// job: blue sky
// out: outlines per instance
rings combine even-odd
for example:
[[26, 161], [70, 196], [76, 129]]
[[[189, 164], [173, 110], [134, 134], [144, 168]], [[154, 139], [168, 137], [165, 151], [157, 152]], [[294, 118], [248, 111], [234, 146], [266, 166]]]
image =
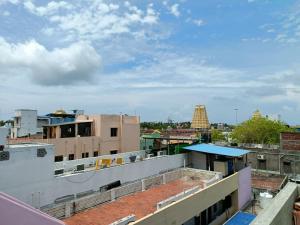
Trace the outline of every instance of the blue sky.
[[178, 121], [191, 120], [194, 106], [201, 103], [206, 105], [210, 121], [234, 123], [235, 119], [234, 109], [238, 108], [238, 120], [242, 121], [250, 117], [253, 111], [258, 109], [276, 119], [280, 115], [283, 120], [291, 124], [299, 124], [300, 100], [300, 1], [290, 0], [240, 0], [222, 1], [212, 0], [190, 1], [186, 0], [164, 1], [137, 1], [76, 0], [72, 1], [20, 0], [0, 0], [0, 118], [6, 119], [13, 115], [14, 108], [37, 108], [42, 115], [61, 107], [67, 110], [76, 108], [85, 109], [86, 113], [123, 113], [140, 115], [143, 121], [172, 119]]

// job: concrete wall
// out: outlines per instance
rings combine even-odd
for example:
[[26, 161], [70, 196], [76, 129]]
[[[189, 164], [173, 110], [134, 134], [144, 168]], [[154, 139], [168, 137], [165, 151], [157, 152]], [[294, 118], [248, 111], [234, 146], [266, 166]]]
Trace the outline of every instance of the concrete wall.
[[283, 151], [300, 151], [300, 133], [298, 133], [294, 132], [294, 133], [289, 132], [285, 132], [280, 134], [280, 146]]
[[292, 218], [294, 217], [292, 216], [293, 206], [295, 200], [298, 196], [298, 191], [297, 184], [293, 183], [288, 183], [277, 195], [270, 203], [269, 206], [262, 210], [259, 215], [255, 218], [251, 224], [252, 225], [292, 225], [294, 224]]
[[7, 143], [7, 139], [6, 141], [8, 134], [8, 128], [4, 127], [0, 127], [0, 145], [6, 145]]
[[15, 116], [18, 117], [18, 123], [15, 122], [17, 122], [16, 118], [14, 122], [14, 127], [12, 128], [12, 132], [11, 136], [14, 138], [28, 135], [29, 134], [36, 134], [39, 130], [39, 132], [42, 130], [37, 128], [37, 110], [16, 110], [15, 112]]
[[189, 158], [189, 163], [193, 168], [206, 170], [206, 154], [195, 152], [191, 152]]
[[180, 225], [192, 218], [192, 217], [197, 216], [204, 210], [213, 205], [219, 201], [225, 198], [226, 195], [232, 194], [234, 210], [232, 211], [236, 211], [238, 207], [238, 199], [237, 195], [238, 183], [238, 174], [236, 173], [226, 178], [221, 180], [205, 189], [199, 191], [194, 194], [183, 199], [173, 203], [166, 207], [159, 210], [154, 213], [143, 218], [133, 223], [133, 225]]
[[115, 162], [110, 165], [112, 166], [116, 166], [116, 159], [118, 158], [122, 158], [124, 163], [125, 164], [130, 163], [130, 161], [129, 157], [132, 156], [136, 156], [138, 162], [138, 159], [145, 158], [146, 154], [145, 151], [136, 151], [132, 152], [129, 152], [111, 155], [112, 154], [107, 155], [103, 155], [96, 157], [82, 158], [84, 159], [68, 160], [59, 162], [55, 162], [54, 165], [55, 169], [64, 169], [65, 172], [69, 171], [73, 171], [76, 167], [76, 166], [80, 164], [84, 164], [85, 168], [94, 167], [95, 167], [96, 163], [97, 160], [104, 159], [110, 159]]
[[239, 181], [238, 182], [238, 187], [239, 185], [238, 192], [238, 208], [240, 209], [244, 207], [245, 205], [251, 201], [251, 167], [247, 167], [239, 171], [238, 176]]
[[84, 153], [88, 152], [90, 157], [92, 157], [94, 151], [98, 151], [100, 156], [100, 154], [109, 154], [111, 153], [102, 147], [101, 142], [101, 138], [99, 137], [92, 136], [90, 137], [83, 137], [69, 138], [47, 139], [36, 139], [33, 141], [38, 142], [52, 144], [55, 146], [55, 155], [57, 156], [62, 155], [68, 159], [69, 154], [75, 154], [75, 158], [79, 159], [82, 158], [82, 153]]
[[[258, 155], [264, 155], [266, 160], [266, 170], [278, 172], [282, 174], [300, 174], [300, 169], [299, 154], [295, 154], [295, 152], [287, 151], [289, 152], [282, 152], [275, 150], [267, 150], [263, 149], [259, 150], [256, 149], [251, 151], [248, 155], [248, 161], [253, 169], [259, 169], [259, 165], [258, 164], [259, 160], [257, 158]], [[288, 167], [283, 163], [285, 162], [290, 162], [290, 172], [287, 171]]]
[[[1, 179], [0, 186], [0, 190], [13, 196], [20, 200], [25, 202], [35, 207], [40, 207], [52, 203], [57, 199], [69, 195], [75, 195], [83, 192], [92, 191], [98, 191], [100, 187], [115, 181], [119, 180], [123, 183], [131, 182], [140, 179], [158, 174], [163, 171], [179, 168], [183, 166], [186, 156], [183, 154], [179, 155], [155, 157], [145, 160], [119, 166], [103, 169], [86, 171], [79, 173], [72, 173], [62, 176], [54, 176], [53, 145], [28, 145], [20, 145], [10, 146], [11, 157], [9, 161], [0, 161], [0, 175]], [[41, 159], [36, 156], [36, 149], [43, 146], [47, 151], [47, 155]]]
[[0, 217], [1, 219], [0, 224], [5, 225], [19, 225], [23, 224], [38, 225], [64, 225], [64, 223], [63, 222], [51, 217], [48, 215], [37, 210], [36, 210], [29, 206], [15, 199], [10, 196], [0, 192]]

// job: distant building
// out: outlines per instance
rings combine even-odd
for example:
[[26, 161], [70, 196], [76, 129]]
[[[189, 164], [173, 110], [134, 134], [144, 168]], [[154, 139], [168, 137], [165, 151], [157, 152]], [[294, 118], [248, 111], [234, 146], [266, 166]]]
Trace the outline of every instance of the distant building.
[[259, 110], [257, 110], [253, 113], [252, 118], [257, 119], [258, 118], [262, 118], [262, 115]]
[[11, 132], [10, 137], [13, 138], [25, 137], [36, 136], [42, 135], [43, 131], [43, 126], [50, 124], [55, 124], [67, 122], [73, 122], [77, 116], [83, 114], [83, 110], [73, 110], [73, 113], [66, 113], [63, 109], [58, 110], [53, 113], [48, 114], [44, 116], [39, 116], [37, 110], [27, 109], [19, 109], [15, 111], [15, 116], [13, 119], [13, 125], [11, 128]]
[[[31, 139], [31, 138], [11, 140], [11, 143], [26, 142], [36, 142], [53, 144], [55, 147], [55, 161], [71, 160], [92, 157], [96, 157], [99, 155], [110, 154], [114, 154], [132, 151], [136, 151], [140, 150], [140, 122], [139, 117], [135, 116], [121, 115], [78, 115], [72, 120], [68, 117], [55, 117], [51, 115], [51, 119], [54, 118], [59, 123], [53, 123], [54, 119], [50, 124], [43, 126], [43, 138], [37, 139], [38, 138]], [[64, 112], [58, 115], [66, 115]]]
[[13, 126], [11, 129], [11, 138], [15, 138], [34, 135], [38, 134], [42, 134], [43, 128], [42, 130], [42, 126], [49, 123], [49, 122], [48, 118], [44, 117], [38, 117], [37, 112], [37, 110], [25, 109], [19, 109], [15, 111], [15, 116], [13, 119]]

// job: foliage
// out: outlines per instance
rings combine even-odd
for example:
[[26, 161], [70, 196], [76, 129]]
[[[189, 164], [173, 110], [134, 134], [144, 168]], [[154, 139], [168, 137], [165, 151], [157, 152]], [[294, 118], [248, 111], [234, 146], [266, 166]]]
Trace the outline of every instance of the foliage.
[[211, 134], [212, 142], [219, 141], [224, 141], [226, 140], [225, 137], [222, 132], [216, 129], [212, 129]]
[[191, 124], [190, 122], [141, 122], [140, 127], [141, 125], [141, 129], [151, 129], [163, 131], [168, 129], [169, 128], [174, 128], [172, 129], [179, 128], [186, 129], [190, 128]]
[[294, 130], [287, 125], [280, 121], [276, 121], [263, 117], [259, 117], [257, 118], [252, 118], [246, 121], [235, 127], [233, 131], [231, 136], [234, 141], [238, 143], [246, 143], [267, 144], [278, 144], [280, 140], [280, 132], [293, 132]]

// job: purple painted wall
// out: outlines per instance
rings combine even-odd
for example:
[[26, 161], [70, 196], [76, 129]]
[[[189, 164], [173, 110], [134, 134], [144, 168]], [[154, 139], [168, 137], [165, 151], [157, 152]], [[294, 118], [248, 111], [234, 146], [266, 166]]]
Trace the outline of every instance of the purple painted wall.
[[251, 199], [251, 167], [249, 166], [239, 171], [239, 176], [238, 199], [238, 206], [240, 210], [246, 203], [248, 203]]
[[48, 215], [12, 197], [2, 192], [0, 192], [0, 225], [64, 225], [64, 223], [63, 222]]

